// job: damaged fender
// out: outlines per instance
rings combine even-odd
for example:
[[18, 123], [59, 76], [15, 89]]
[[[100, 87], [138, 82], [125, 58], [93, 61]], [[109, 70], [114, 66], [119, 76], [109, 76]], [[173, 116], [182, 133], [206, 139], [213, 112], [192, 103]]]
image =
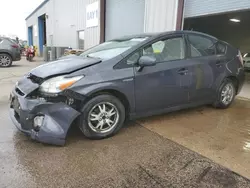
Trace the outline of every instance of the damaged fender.
[[38, 131], [32, 129], [31, 136], [31, 138], [36, 140], [40, 142], [51, 144], [60, 145], [64, 145], [66, 136], [69, 129], [74, 120], [80, 115], [80, 113], [74, 109], [64, 103], [45, 103], [34, 107], [31, 111], [30, 114], [34, 114], [34, 118], [37, 116], [44, 116], [43, 120], [42, 125]]

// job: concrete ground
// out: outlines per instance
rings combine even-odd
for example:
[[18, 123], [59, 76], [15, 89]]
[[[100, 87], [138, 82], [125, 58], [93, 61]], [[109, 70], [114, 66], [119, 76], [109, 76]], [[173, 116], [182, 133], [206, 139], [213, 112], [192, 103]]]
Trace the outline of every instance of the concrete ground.
[[209, 107], [202, 107], [190, 110], [186, 110], [165, 115], [142, 119], [135, 122], [128, 123], [116, 136], [105, 140], [95, 141], [86, 139], [76, 127], [71, 129], [65, 147], [57, 147], [41, 144], [33, 141], [16, 130], [8, 117], [8, 95], [18, 78], [41, 62], [30, 63], [23, 61], [14, 64], [20, 65], [5, 69], [0, 69], [0, 152], [0, 188], [14, 188], [75, 187], [102, 187], [178, 187], [250, 187], [250, 181], [242, 176], [250, 177], [249, 166], [249, 156], [250, 147], [248, 133], [249, 129], [248, 125], [250, 120], [248, 116], [250, 105], [249, 101], [236, 100], [229, 110], [216, 110]]
[[202, 107], [189, 110], [185, 110], [165, 115], [148, 118], [139, 121], [141, 125], [154, 132], [155, 132], [164, 137], [172, 140], [186, 147], [203, 155], [224, 166], [249, 178], [250, 178], [250, 120], [249, 116], [250, 112], [250, 101], [236, 100], [230, 108], [226, 110], [217, 110], [211, 107]]
[[250, 71], [247, 71], [246, 74], [246, 80], [241, 92], [238, 97], [240, 97], [250, 99]]
[[28, 62], [24, 59], [20, 60], [22, 61], [13, 62], [13, 65], [10, 67], [6, 68], [2, 68], [0, 67], [0, 90], [0, 103], [8, 100], [10, 92], [15, 84], [17, 80], [25, 74], [31, 69], [43, 63], [40, 58], [36, 58], [35, 60], [34, 58], [34, 62]]

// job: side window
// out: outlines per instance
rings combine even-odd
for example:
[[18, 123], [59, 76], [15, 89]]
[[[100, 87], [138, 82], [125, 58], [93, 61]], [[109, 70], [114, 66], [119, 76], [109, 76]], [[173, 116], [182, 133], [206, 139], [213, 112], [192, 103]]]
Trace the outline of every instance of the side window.
[[221, 55], [225, 54], [226, 52], [226, 45], [225, 45], [220, 42], [219, 41], [216, 45], [216, 54]]
[[176, 60], [180, 60], [185, 58], [185, 45], [184, 41], [182, 37], [177, 37], [179, 38], [172, 38], [158, 41], [148, 46], [143, 49], [143, 55], [148, 56], [153, 56], [156, 58], [157, 62], [171, 61]]
[[211, 40], [205, 37], [200, 36], [196, 35], [189, 35], [188, 38], [190, 44], [191, 56], [192, 57], [208, 56], [215, 55], [216, 53], [216, 49], [214, 41]]
[[126, 65], [132, 65], [138, 62], [138, 61], [140, 57], [140, 53], [138, 52], [135, 53], [127, 59], [126, 63], [128, 64]]

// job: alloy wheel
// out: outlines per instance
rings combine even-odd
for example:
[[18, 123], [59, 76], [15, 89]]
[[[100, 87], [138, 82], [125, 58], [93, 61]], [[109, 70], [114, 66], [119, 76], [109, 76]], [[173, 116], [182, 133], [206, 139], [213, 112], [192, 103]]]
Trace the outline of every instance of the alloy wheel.
[[221, 95], [221, 101], [224, 105], [228, 105], [232, 102], [234, 95], [234, 86], [230, 83], [229, 83], [225, 85], [222, 90]]
[[4, 55], [0, 55], [0, 66], [7, 67], [11, 64], [11, 60], [9, 56]]
[[91, 129], [95, 132], [100, 133], [106, 133], [110, 131], [114, 128], [115, 128], [119, 120], [119, 112], [116, 106], [111, 103], [107, 102], [103, 102], [95, 105], [90, 111], [88, 117], [88, 124]]

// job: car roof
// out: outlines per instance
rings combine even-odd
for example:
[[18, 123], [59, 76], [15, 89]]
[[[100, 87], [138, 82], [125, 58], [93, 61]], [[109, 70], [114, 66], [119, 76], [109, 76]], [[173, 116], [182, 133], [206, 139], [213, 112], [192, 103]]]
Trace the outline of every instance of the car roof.
[[7, 37], [0, 37], [0, 39], [6, 39], [13, 40], [11, 38]]
[[126, 35], [121, 37], [115, 38], [109, 41], [118, 41], [129, 40], [135, 38], [143, 38], [152, 37], [153, 35], [154, 34], [145, 33], [144, 34], [130, 35]]
[[167, 35], [178, 34], [194, 34], [201, 35], [205, 37], [208, 37], [213, 39], [218, 40], [217, 38], [208, 34], [200, 32], [187, 30], [178, 30], [176, 31], [159, 32], [155, 33], [146, 33], [134, 35], [129, 35], [113, 39], [110, 41], [128, 40], [134, 38], [144, 38], [148, 37], [149, 38], [154, 37], [158, 37]]

